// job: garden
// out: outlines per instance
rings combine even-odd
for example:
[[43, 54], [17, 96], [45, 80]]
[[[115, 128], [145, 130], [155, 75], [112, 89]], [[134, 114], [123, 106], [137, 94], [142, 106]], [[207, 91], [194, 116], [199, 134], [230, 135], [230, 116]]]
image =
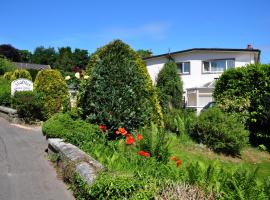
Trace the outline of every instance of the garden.
[[[152, 82], [142, 59], [131, 47], [119, 40], [116, 40], [98, 49], [91, 55], [85, 70], [79, 70], [74, 73], [62, 73], [54, 69], [33, 72], [25, 70], [16, 70], [6, 58], [0, 58], [0, 94], [0, 105], [16, 108], [20, 116], [28, 123], [38, 120], [44, 121], [42, 128], [43, 133], [48, 138], [61, 138], [68, 142], [77, 146], [105, 166], [105, 170], [99, 174], [93, 185], [88, 185], [77, 173], [63, 174], [65, 180], [73, 191], [76, 198], [81, 200], [86, 199], [258, 199], [267, 200], [270, 196], [270, 65], [253, 64], [245, 67], [226, 70], [217, 82], [214, 94], [216, 101], [216, 107], [203, 111], [198, 117], [193, 110], [183, 109], [183, 87], [181, 79], [178, 74], [174, 60], [170, 57], [158, 76], [156, 87]], [[11, 98], [10, 91], [10, 81], [23, 77], [34, 81], [34, 92], [17, 92]], [[76, 106], [71, 106], [68, 91], [68, 84], [78, 88], [77, 101]]]

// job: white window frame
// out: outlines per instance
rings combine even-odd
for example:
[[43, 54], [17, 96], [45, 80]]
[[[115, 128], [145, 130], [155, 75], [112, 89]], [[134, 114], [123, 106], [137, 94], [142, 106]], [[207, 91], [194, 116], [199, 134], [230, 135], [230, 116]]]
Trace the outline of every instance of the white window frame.
[[[182, 73], [178, 71], [178, 74], [185, 75], [190, 75], [191, 68], [191, 64], [190, 61], [185, 61], [187, 62], [179, 62], [175, 63], [177, 64], [177, 71], [178, 69], [178, 64], [182, 64]], [[185, 63], [189, 63], [189, 72], [184, 72], [184, 67]]]
[[[233, 68], [235, 68], [235, 59], [233, 58], [228, 58], [224, 59], [218, 59], [208, 60], [202, 61], [202, 71], [204, 74], [215, 73], [222, 73], [226, 70], [228, 69], [228, 61], [234, 61], [234, 67], [230, 67]], [[223, 71], [212, 71], [212, 68], [211, 63], [215, 61], [225, 61], [226, 65], [225, 70]], [[204, 63], [206, 62], [209, 62], [209, 71], [205, 71]]]

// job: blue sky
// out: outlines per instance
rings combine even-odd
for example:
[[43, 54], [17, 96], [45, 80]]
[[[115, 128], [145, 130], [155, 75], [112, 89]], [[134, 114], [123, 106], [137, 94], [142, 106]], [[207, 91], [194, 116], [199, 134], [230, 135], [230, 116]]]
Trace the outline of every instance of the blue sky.
[[253, 44], [254, 48], [258, 48], [262, 50], [261, 62], [266, 63], [270, 63], [270, 0], [264, 0], [188, 0], [184, 1], [180, 0], [155, 1], [151, 0], [138, 0], [134, 1], [120, 0], [109, 1], [99, 0], [12, 0], [0, 0], [0, 16], [1, 20], [0, 39], [0, 44], [8, 43], [20, 49], [27, 49], [33, 51], [35, 47], [42, 45], [46, 47], [50, 46], [57, 47], [68, 46], [86, 49], [90, 52], [114, 39], [121, 39], [132, 46], [135, 49], [151, 49], [156, 54], [167, 53], [170, 47], [171, 52], [190, 48], [210, 47], [231, 48], [245, 48], [248, 43]]

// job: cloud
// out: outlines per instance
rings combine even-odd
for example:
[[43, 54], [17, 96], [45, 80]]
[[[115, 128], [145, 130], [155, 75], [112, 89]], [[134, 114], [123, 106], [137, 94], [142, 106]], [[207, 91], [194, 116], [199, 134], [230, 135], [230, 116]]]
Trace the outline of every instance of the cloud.
[[162, 39], [166, 38], [167, 34], [167, 32], [170, 28], [170, 24], [168, 23], [158, 22], [160, 23], [150, 23], [135, 27], [111, 27], [102, 31], [102, 32], [98, 34], [99, 37], [106, 38], [111, 38], [130, 39], [139, 38], [144, 37], [154, 39]]

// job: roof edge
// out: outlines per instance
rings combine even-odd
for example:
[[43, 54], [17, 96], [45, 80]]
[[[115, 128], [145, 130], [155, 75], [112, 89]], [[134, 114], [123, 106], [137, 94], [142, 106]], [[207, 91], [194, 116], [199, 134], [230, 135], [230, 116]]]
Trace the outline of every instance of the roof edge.
[[191, 48], [193, 49], [189, 49], [178, 51], [173, 52], [169, 53], [156, 55], [143, 58], [143, 60], [146, 60], [154, 58], [163, 57], [170, 55], [174, 55], [176, 54], [189, 52], [196, 51], [223, 51], [240, 52], [258, 52], [260, 55], [261, 50], [259, 49], [243, 49], [227, 48]]

